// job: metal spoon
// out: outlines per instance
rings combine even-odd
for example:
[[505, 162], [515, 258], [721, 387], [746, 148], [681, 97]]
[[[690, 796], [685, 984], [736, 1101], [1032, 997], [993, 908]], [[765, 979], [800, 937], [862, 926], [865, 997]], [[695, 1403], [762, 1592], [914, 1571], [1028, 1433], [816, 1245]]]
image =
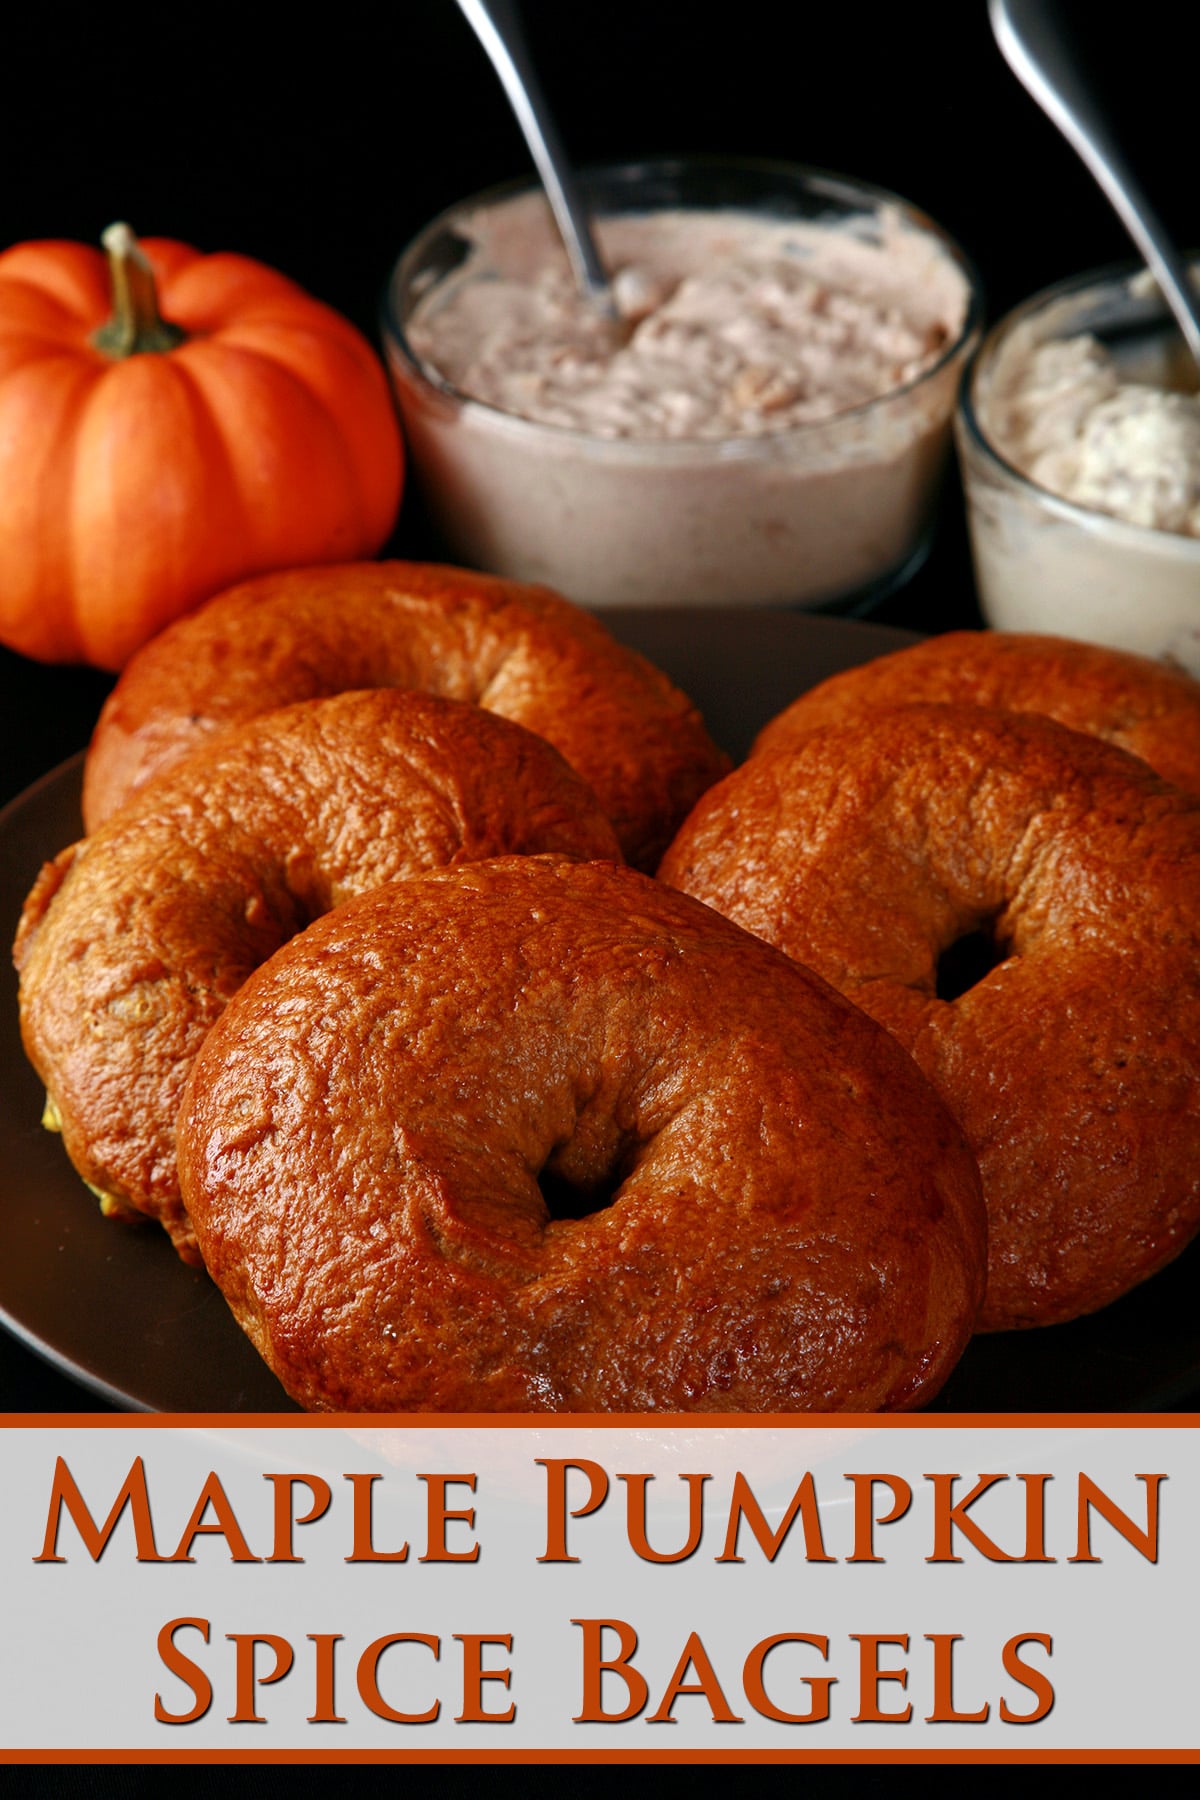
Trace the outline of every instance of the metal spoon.
[[459, 7], [479, 38], [498, 75], [521, 128], [547, 194], [580, 294], [602, 314], [614, 320], [619, 316], [609, 278], [594, 239], [586, 209], [536, 77], [511, 0], [458, 0]]
[[1117, 213], [1150, 268], [1196, 363], [1200, 366], [1200, 304], [1189, 278], [1187, 265], [1134, 178], [1101, 113], [1073, 61], [1072, 54], [1044, 0], [989, 0], [990, 23], [999, 48], [1019, 79], [1080, 156]]

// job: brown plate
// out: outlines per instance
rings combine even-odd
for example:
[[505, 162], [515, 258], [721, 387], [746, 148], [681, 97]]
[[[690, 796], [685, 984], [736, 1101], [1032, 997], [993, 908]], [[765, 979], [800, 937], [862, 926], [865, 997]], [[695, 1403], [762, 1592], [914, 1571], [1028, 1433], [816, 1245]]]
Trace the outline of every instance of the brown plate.
[[[4, 1202], [0, 1210], [0, 1319], [18, 1339], [101, 1399], [121, 1407], [171, 1412], [291, 1410], [291, 1404], [234, 1322], [207, 1277], [180, 1264], [160, 1230], [105, 1221], [64, 1157], [60, 1143], [40, 1126], [42, 1090], [21, 1049], [17, 1028], [16, 979], [6, 960], [0, 1020], [0, 1141], [4, 1158]], [[1200, 1315], [1192, 1299], [1200, 1267], [1200, 1244], [1152, 1282], [1094, 1317], [1049, 1330], [976, 1339], [938, 1402], [937, 1411], [1148, 1410], [1194, 1404], [1200, 1395]], [[804, 689], [831, 673], [911, 642], [909, 633], [844, 620], [785, 613], [654, 611], [606, 614], [615, 633], [664, 667], [698, 702], [719, 742], [740, 758], [760, 725]], [[80, 757], [46, 776], [0, 813], [0, 923], [10, 943], [20, 907], [41, 863], [79, 835]], [[1, 1405], [28, 1405], [17, 1389], [0, 1390]], [[10, 1352], [0, 1343], [0, 1379]]]

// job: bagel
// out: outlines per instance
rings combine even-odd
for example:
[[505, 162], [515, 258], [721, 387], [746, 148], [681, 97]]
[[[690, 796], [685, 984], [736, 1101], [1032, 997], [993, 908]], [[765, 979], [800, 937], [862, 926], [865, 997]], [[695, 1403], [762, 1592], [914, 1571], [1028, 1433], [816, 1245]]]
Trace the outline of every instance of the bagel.
[[961, 631], [932, 638], [831, 677], [803, 695], [761, 731], [751, 753], [779, 748], [816, 728], [844, 723], [875, 708], [926, 702], [976, 705], [1046, 715], [1073, 729], [1109, 741], [1143, 759], [1163, 777], [1193, 794], [1200, 794], [1200, 683], [1182, 671], [1137, 654], [1052, 636]]
[[147, 1214], [161, 1220], [184, 1260], [199, 1260], [175, 1175], [174, 1121], [187, 1068], [215, 1017], [254, 968], [318, 914], [373, 885], [431, 867], [506, 852], [547, 851], [584, 857], [620, 857], [615, 838], [592, 793], [546, 742], [520, 727], [459, 702], [381, 690], [301, 703], [229, 731], [144, 789], [99, 831], [45, 867], [25, 906], [15, 944], [24, 1048], [48, 1090], [48, 1122], [58, 1123], [71, 1162], [110, 1212]]
[[691, 703], [651, 663], [616, 642], [597, 620], [545, 589], [446, 567], [392, 561], [304, 569], [258, 578], [221, 594], [144, 647], [130, 662], [101, 712], [86, 761], [83, 800], [85, 827], [91, 832], [137, 787], [216, 731], [271, 708], [348, 689], [379, 687], [415, 688], [478, 704], [546, 737], [595, 790], [629, 861], [651, 870], [696, 797], [728, 768]]
[[[981, 1329], [1051, 1324], [1097, 1309], [1151, 1274], [1182, 1250], [1200, 1223], [1200, 805], [1125, 753], [1042, 717], [927, 704], [869, 714], [754, 757], [702, 799], [663, 861], [661, 879], [700, 898], [820, 973], [894, 1033], [937, 1087], [978, 1156], [988, 1211], [989, 1269]], [[985, 933], [999, 962], [956, 998], [938, 998], [938, 977], [955, 945]]]
[[482, 862], [383, 887], [321, 919], [254, 975], [209, 1034], [189, 1077], [179, 1119], [180, 1182], [206, 1262], [236, 1316], [290, 1394], [307, 1408], [503, 1411], [870, 1409], [915, 1407], [934, 1393], [968, 1339], [983, 1280], [984, 1228], [976, 1167], [942, 1104], [891, 1037], [813, 976], [708, 910], [627, 868], [535, 858]]

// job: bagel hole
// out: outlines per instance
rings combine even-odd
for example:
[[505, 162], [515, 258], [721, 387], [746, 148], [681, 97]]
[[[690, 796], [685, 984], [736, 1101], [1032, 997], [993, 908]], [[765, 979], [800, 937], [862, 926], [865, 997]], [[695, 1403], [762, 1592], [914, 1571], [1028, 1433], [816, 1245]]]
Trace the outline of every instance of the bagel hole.
[[582, 1219], [606, 1208], [612, 1201], [620, 1181], [616, 1178], [592, 1184], [579, 1184], [545, 1166], [538, 1175], [538, 1182], [549, 1216], [552, 1220]]
[[635, 1137], [619, 1131], [612, 1122], [587, 1111], [576, 1123], [575, 1132], [567, 1141], [554, 1146], [538, 1173], [538, 1182], [549, 1220], [581, 1220], [609, 1208], [637, 1163], [638, 1142]]
[[943, 1002], [953, 1002], [976, 986], [1008, 957], [1006, 950], [997, 940], [993, 926], [986, 923], [954, 940], [939, 956], [936, 973], [936, 997]]

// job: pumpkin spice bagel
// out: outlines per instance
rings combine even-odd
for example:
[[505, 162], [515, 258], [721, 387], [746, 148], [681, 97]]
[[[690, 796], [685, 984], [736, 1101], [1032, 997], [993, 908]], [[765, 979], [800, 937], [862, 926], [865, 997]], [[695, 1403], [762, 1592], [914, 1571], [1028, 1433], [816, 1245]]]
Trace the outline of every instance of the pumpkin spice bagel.
[[548, 590], [449, 567], [393, 562], [299, 569], [245, 583], [218, 596], [148, 645], [129, 664], [103, 709], [88, 753], [84, 786], [84, 823], [92, 831], [128, 794], [207, 736], [268, 708], [349, 689], [381, 687], [416, 688], [475, 703], [546, 737], [594, 789], [630, 861], [651, 870], [696, 797], [728, 768], [691, 703], [658, 669], [614, 640], [600, 622]]
[[[895, 1034], [940, 1091], [978, 1156], [989, 1213], [989, 1274], [981, 1326], [993, 1329], [1054, 1323], [1097, 1309], [1151, 1274], [1181, 1250], [1200, 1226], [1200, 804], [1154, 776], [1142, 761], [1042, 717], [928, 704], [871, 713], [754, 757], [701, 801], [663, 861], [662, 879], [705, 901], [819, 972]], [[939, 997], [955, 945], [985, 937], [994, 966], [955, 997]]]
[[544, 739], [476, 708], [427, 695], [380, 690], [300, 703], [227, 732], [144, 789], [100, 830], [44, 868], [25, 906], [13, 954], [20, 972], [21, 1030], [27, 1054], [48, 1089], [48, 1118], [59, 1125], [72, 1163], [110, 1211], [146, 1213], [161, 1220], [185, 1260], [199, 1260], [175, 1174], [174, 1123], [186, 1070], [214, 1020], [251, 971], [314, 917], [371, 886], [435, 866], [503, 853], [547, 852], [589, 858], [620, 857], [615, 837], [591, 792]]
[[325, 916], [258, 971], [212, 1030], [191, 1071], [179, 1117], [179, 1176], [205, 1260], [239, 1321], [292, 1396], [310, 1409], [517, 1410], [861, 1410], [914, 1407], [935, 1393], [969, 1337], [984, 1276], [984, 1223], [975, 1164], [938, 1097], [889, 1035], [813, 976], [702, 906], [625, 867], [534, 858], [483, 862], [390, 885]]
[[844, 723], [879, 707], [925, 702], [978, 705], [1051, 717], [1075, 730], [1110, 741], [1147, 762], [1159, 775], [1194, 794], [1200, 794], [1200, 684], [1185, 672], [1137, 654], [1070, 639], [1032, 634], [962, 631], [938, 636], [835, 675], [804, 694], [760, 732], [753, 752], [779, 748], [817, 728]]

